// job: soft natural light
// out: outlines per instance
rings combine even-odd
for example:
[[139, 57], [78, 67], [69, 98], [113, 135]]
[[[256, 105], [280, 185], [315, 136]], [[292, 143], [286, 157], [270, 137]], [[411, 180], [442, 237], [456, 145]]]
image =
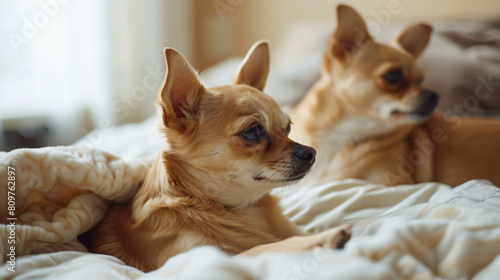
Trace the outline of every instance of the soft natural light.
[[[166, 38], [174, 42], [174, 46], [188, 46], [189, 33], [165, 32], [163, 26], [167, 23], [187, 21], [188, 6], [180, 3], [165, 11], [163, 1], [155, 0], [148, 3], [92, 0], [84, 1], [55, 0], [45, 1], [17, 1], [1, 0], [0, 27], [7, 31], [0, 41], [0, 117], [4, 129], [29, 129], [39, 126], [49, 128], [49, 144], [70, 144], [90, 131], [103, 125], [140, 121], [154, 113], [152, 102], [163, 77], [164, 65], [162, 49], [169, 44]], [[143, 80], [152, 75], [154, 80], [143, 87]], [[189, 56], [189, 49], [184, 52]]]

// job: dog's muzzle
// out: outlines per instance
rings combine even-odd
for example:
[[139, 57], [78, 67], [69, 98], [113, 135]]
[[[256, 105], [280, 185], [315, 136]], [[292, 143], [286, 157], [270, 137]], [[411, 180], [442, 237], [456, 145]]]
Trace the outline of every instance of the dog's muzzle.
[[439, 99], [439, 95], [435, 92], [428, 90], [422, 90], [420, 94], [421, 96], [421, 102], [417, 110], [412, 111], [411, 114], [416, 115], [423, 117], [429, 116], [429, 115], [433, 114], [438, 104]]
[[422, 90], [421, 94], [423, 97], [426, 103], [429, 107], [434, 107], [434, 109], [437, 105], [439, 100], [439, 95], [435, 92], [428, 90]]
[[316, 150], [312, 147], [301, 145], [300, 144], [293, 148], [292, 161], [293, 159], [293, 173], [292, 177], [296, 175], [305, 175], [309, 170], [315, 162]]

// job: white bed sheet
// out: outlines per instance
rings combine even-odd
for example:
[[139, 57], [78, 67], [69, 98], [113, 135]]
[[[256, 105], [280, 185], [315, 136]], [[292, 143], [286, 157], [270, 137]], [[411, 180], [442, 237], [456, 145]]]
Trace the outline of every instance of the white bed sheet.
[[171, 258], [165, 265], [156, 271], [144, 273], [126, 265], [114, 257], [80, 252], [63, 252], [26, 256], [18, 259], [16, 273], [8, 272], [5, 264], [0, 270], [0, 278], [9, 279], [15, 276], [19, 279], [222, 279], [437, 279], [441, 278], [464, 279], [498, 279], [500, 272], [500, 190], [486, 181], [471, 181], [455, 188], [435, 183], [428, 183], [389, 188], [356, 180], [346, 180], [313, 187], [290, 187], [274, 192], [284, 198], [281, 203], [292, 220], [309, 232], [316, 232], [344, 223], [354, 223], [353, 237], [344, 250], [334, 250], [318, 249], [308, 252], [293, 254], [271, 254], [254, 257], [231, 257], [212, 247], [198, 248]]

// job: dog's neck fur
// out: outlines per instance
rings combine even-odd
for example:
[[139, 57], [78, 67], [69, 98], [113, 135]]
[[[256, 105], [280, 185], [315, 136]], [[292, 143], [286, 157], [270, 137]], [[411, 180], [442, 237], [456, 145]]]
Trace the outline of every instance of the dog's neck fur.
[[245, 192], [246, 188], [230, 185], [233, 182], [219, 179], [214, 176], [198, 170], [181, 159], [175, 154], [170, 151], [164, 146], [150, 170], [143, 184], [134, 198], [132, 202], [132, 211], [133, 219], [138, 222], [142, 221], [147, 218], [150, 213], [145, 213], [146, 209], [154, 209], [158, 207], [144, 207], [145, 204], [159, 204], [156, 206], [168, 205], [170, 201], [187, 198], [206, 201], [212, 204], [218, 204], [227, 209], [246, 209], [256, 204], [267, 192], [259, 192], [252, 194]]

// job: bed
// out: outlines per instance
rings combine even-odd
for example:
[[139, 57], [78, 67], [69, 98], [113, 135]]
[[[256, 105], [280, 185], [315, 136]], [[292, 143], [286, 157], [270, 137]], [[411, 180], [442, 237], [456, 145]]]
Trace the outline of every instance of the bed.
[[[126, 202], [130, 200], [144, 178], [154, 157], [159, 150], [161, 141], [154, 133], [158, 118], [152, 117], [141, 123], [125, 125], [107, 130], [99, 142], [90, 141], [91, 134], [69, 147], [50, 147], [39, 149], [22, 149], [0, 154], [0, 186], [2, 194], [8, 195], [9, 167], [15, 169], [15, 194], [16, 208], [26, 212], [17, 219], [15, 231], [9, 225], [8, 199], [3, 195], [0, 204], [1, 223], [0, 228], [0, 251], [3, 265], [0, 270], [0, 279], [276, 279], [498, 279], [500, 275], [500, 189], [489, 182], [479, 178], [454, 187], [432, 182], [388, 187], [354, 179], [316, 184], [311, 180], [273, 191], [280, 199], [285, 214], [306, 232], [314, 233], [346, 223], [353, 224], [353, 236], [343, 250], [318, 248], [311, 251], [292, 254], [273, 253], [252, 257], [230, 256], [213, 247], [199, 247], [171, 258], [158, 270], [146, 273], [126, 265], [115, 257], [88, 253], [76, 237], [97, 224], [105, 214], [108, 207], [107, 201]], [[306, 47], [278, 51], [266, 90], [286, 108], [292, 106], [319, 75], [318, 67], [326, 40], [333, 27], [304, 24], [291, 28], [295, 31], [285, 36], [282, 46], [297, 45], [298, 34], [313, 28], [317, 31]], [[495, 28], [489, 23], [463, 23], [459, 25], [448, 23], [435, 23], [437, 33], [434, 42], [450, 44], [449, 34], [461, 34], [469, 39], [471, 30], [492, 33]], [[206, 87], [229, 82], [241, 58], [236, 58], [220, 63], [201, 74]], [[498, 43], [477, 35], [476, 41], [486, 42], [479, 52], [489, 55], [500, 49]], [[11, 234], [15, 234], [15, 269], [12, 264], [10, 238]], [[471, 77], [467, 86], [473, 89], [477, 84], [477, 77], [488, 73], [478, 72]], [[443, 45], [430, 46], [429, 55], [443, 52]], [[493, 115], [497, 112], [492, 98], [488, 108], [486, 115]], [[452, 76], [443, 88], [451, 90], [455, 84]], [[495, 80], [498, 68], [486, 67]], [[478, 62], [489, 65], [496, 61], [484, 61], [484, 56], [479, 55]], [[425, 55], [422, 60], [424, 72], [428, 66]], [[380, 37], [393, 35], [389, 29]], [[92, 190], [81, 195], [77, 190]], [[456, 47], [456, 51], [467, 49]]]

